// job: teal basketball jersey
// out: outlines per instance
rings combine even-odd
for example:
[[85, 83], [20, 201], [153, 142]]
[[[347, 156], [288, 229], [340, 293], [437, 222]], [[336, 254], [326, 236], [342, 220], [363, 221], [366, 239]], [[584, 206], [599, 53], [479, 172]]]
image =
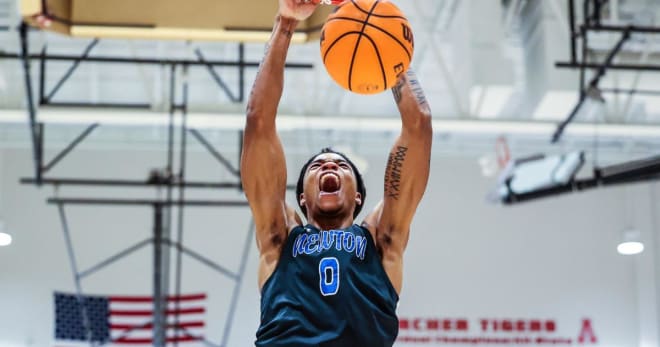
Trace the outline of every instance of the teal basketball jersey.
[[318, 346], [328, 347], [369, 346], [392, 346], [398, 333], [398, 320], [395, 313], [398, 296], [382, 266], [381, 258], [370, 232], [365, 228], [355, 225], [343, 230], [319, 230], [311, 225], [295, 227], [290, 233], [282, 250], [279, 262], [273, 273], [263, 286], [261, 301], [261, 324], [257, 332], [256, 346], [261, 347], [285, 346], [289, 347]]

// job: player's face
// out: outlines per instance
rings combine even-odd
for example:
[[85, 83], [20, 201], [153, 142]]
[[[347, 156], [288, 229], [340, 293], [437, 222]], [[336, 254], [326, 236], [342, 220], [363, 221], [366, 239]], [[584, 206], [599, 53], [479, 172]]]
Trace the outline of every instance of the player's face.
[[301, 204], [305, 204], [307, 208], [308, 214], [319, 213], [327, 215], [338, 215], [344, 213], [353, 213], [356, 204], [361, 204], [361, 195], [357, 191], [357, 185], [355, 175], [350, 165], [342, 156], [335, 153], [322, 153], [314, 158], [307, 169], [304, 181], [304, 189], [301, 198]]

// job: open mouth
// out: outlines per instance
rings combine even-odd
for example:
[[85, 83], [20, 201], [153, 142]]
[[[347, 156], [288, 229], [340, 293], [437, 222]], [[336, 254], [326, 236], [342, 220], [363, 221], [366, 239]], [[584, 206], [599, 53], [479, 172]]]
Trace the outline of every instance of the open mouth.
[[325, 173], [320, 177], [319, 188], [322, 193], [335, 193], [340, 190], [341, 184], [340, 179], [338, 175], [334, 173], [330, 172], [329, 173]]

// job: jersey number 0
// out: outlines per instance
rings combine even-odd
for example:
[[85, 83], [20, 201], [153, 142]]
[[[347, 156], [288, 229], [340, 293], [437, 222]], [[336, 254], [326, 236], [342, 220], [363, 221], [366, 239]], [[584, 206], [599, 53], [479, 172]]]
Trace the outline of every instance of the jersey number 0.
[[336, 257], [327, 257], [322, 259], [319, 263], [320, 291], [323, 296], [329, 296], [334, 295], [338, 292], [339, 284], [339, 263]]

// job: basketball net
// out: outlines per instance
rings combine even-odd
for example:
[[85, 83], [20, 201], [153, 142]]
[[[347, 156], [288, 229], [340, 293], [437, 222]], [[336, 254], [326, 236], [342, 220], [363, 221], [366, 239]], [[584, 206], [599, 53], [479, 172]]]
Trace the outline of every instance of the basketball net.
[[494, 153], [483, 154], [478, 160], [479, 165], [483, 176], [490, 177], [500, 173], [505, 170], [511, 161], [511, 155], [507, 139], [503, 135], [497, 138], [495, 144]]
[[503, 136], [497, 138], [495, 146], [495, 150], [497, 161], [498, 166], [500, 170], [504, 169], [508, 164], [511, 159], [511, 155], [508, 143], [507, 138]]

